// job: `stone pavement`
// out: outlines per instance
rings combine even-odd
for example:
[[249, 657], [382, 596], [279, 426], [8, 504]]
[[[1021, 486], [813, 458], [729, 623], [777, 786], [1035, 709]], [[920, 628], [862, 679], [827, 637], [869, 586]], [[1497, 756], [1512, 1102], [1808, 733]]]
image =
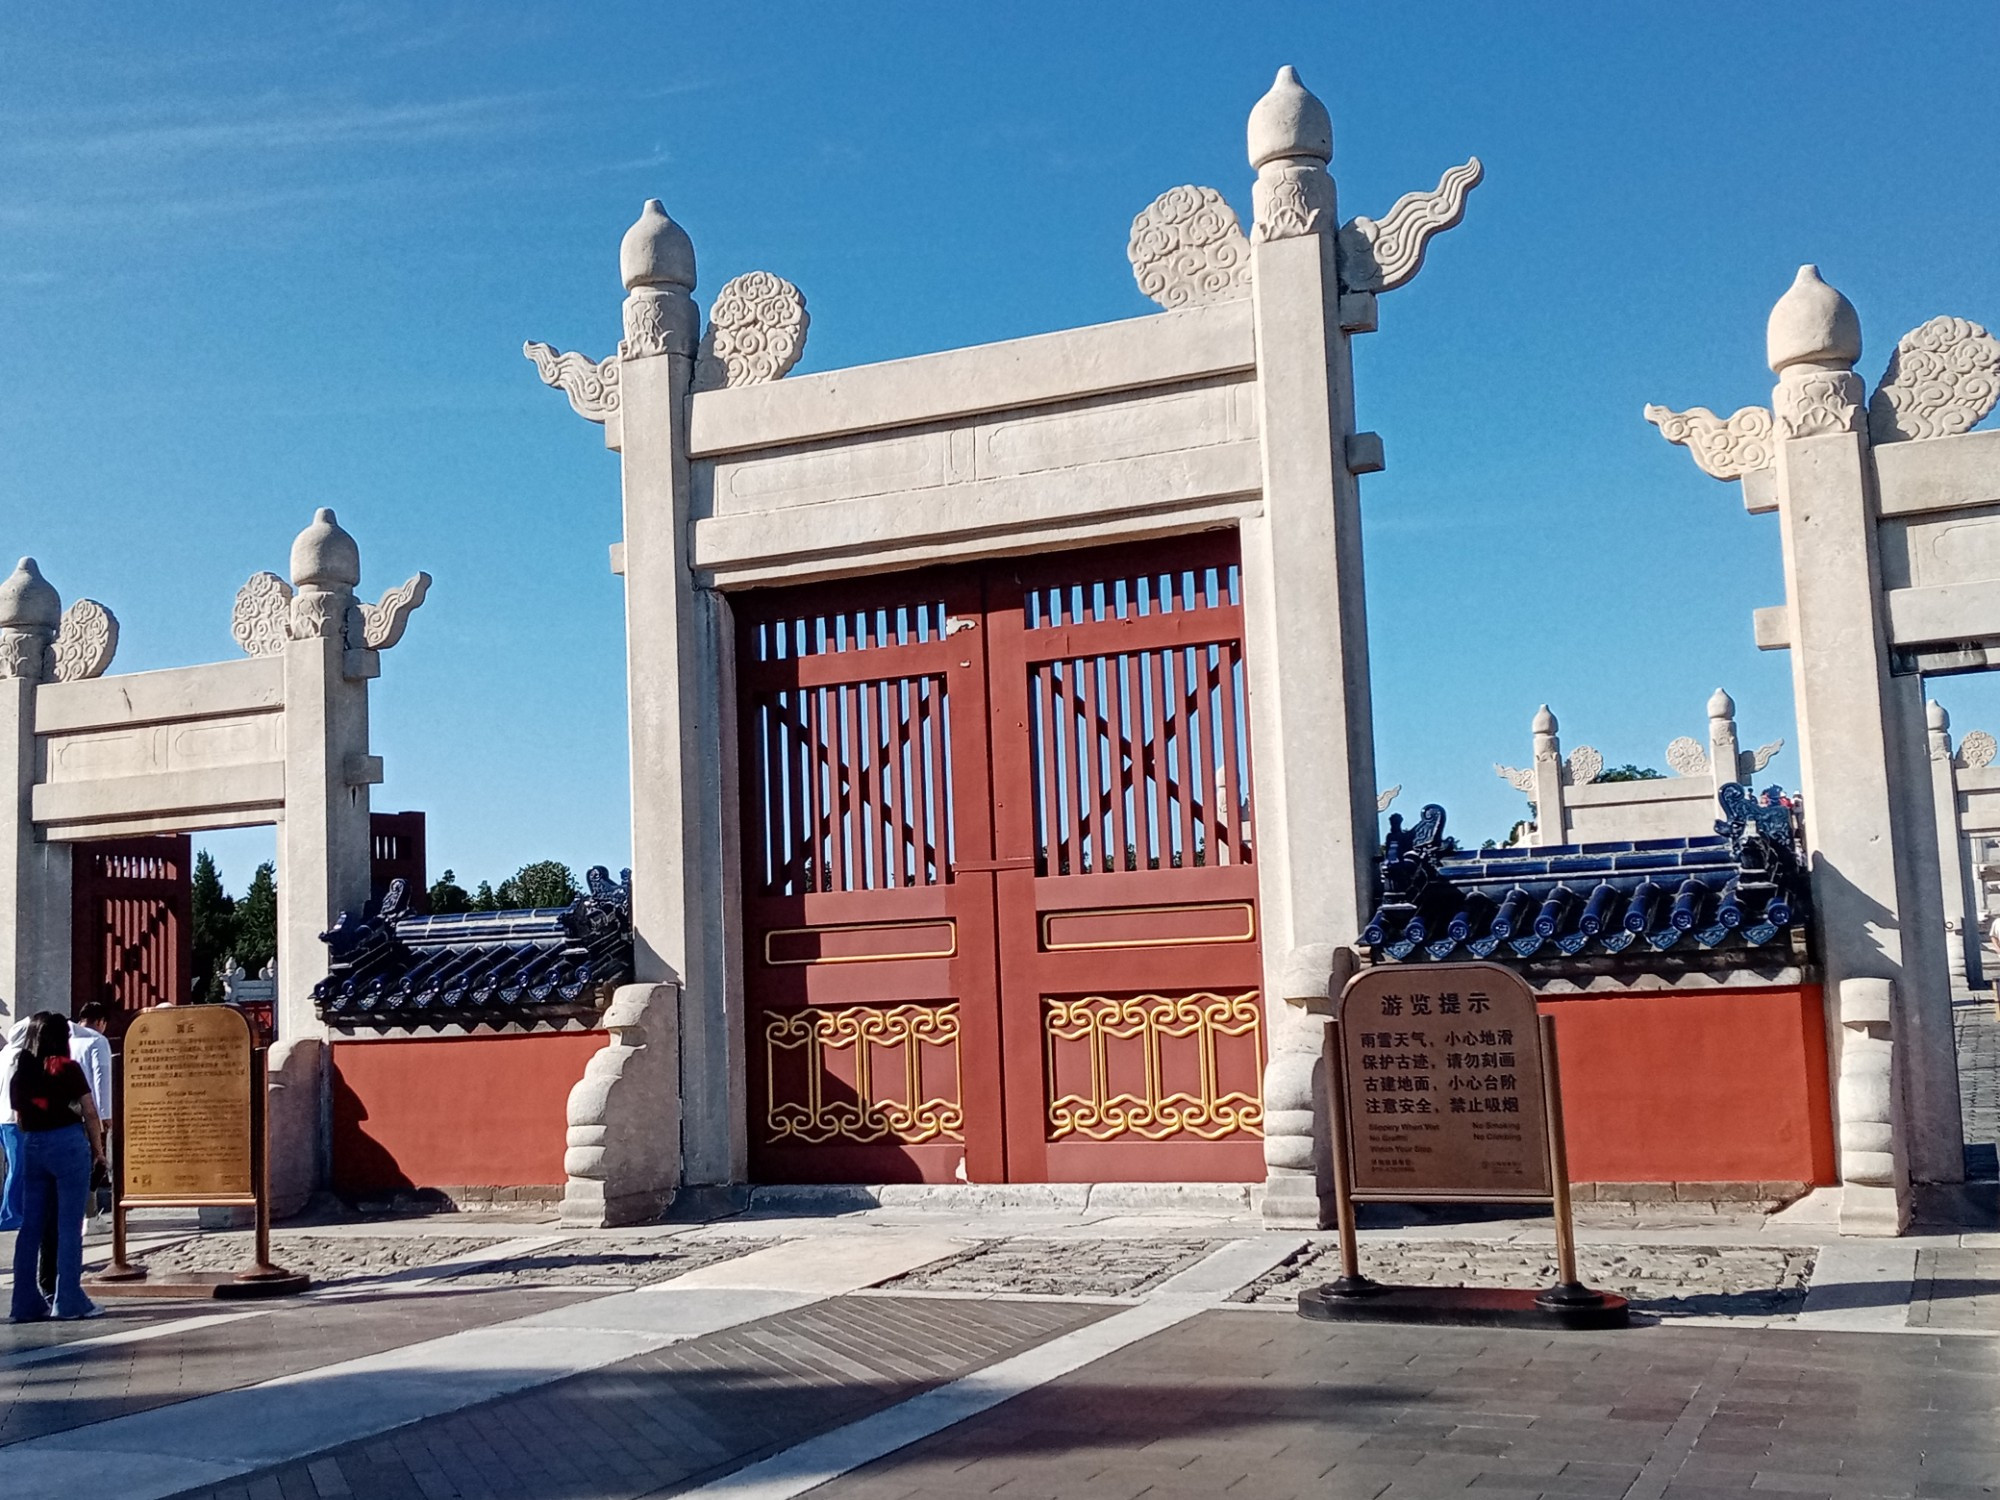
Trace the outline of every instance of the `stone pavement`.
[[[1295, 1317], [1295, 1290], [1330, 1274], [1331, 1237], [1265, 1233], [1248, 1213], [1061, 1205], [1025, 1198], [954, 1214], [934, 1203], [828, 1216], [763, 1211], [718, 1222], [586, 1234], [521, 1213], [323, 1224], [279, 1231], [276, 1255], [328, 1279], [305, 1297], [275, 1304], [122, 1303], [91, 1324], [0, 1326], [0, 1500], [76, 1497], [620, 1497], [658, 1494], [888, 1496], [1411, 1496], [1480, 1491], [1683, 1500], [1764, 1494], [1974, 1500], [1999, 1490], [2000, 1235], [1948, 1232], [1885, 1242], [1840, 1241], [1811, 1220], [1689, 1218], [1676, 1210], [1579, 1225], [1585, 1268], [1641, 1298], [1651, 1326], [1600, 1335], [1328, 1327]], [[1433, 1215], [1374, 1216], [1362, 1252], [1373, 1274], [1412, 1281], [1538, 1283], [1550, 1263], [1547, 1221]], [[228, 1264], [239, 1238], [164, 1220], [140, 1227], [155, 1263]]]

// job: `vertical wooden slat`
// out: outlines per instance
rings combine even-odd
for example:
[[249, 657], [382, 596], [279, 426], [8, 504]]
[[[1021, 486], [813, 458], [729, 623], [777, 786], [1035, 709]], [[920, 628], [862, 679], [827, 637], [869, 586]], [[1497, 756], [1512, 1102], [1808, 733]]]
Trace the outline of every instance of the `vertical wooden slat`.
[[1124, 871], [1129, 837], [1126, 800], [1128, 780], [1125, 750], [1128, 740], [1126, 725], [1129, 697], [1128, 659], [1123, 654], [1106, 657], [1107, 692], [1106, 702], [1109, 767], [1107, 792], [1111, 802], [1110, 826], [1113, 843], [1107, 869]]
[[1098, 874], [1109, 868], [1104, 855], [1105, 810], [1103, 806], [1103, 778], [1099, 727], [1101, 697], [1098, 679], [1099, 658], [1091, 656], [1077, 659], [1073, 668], [1081, 674], [1083, 700], [1081, 713], [1082, 749], [1080, 764], [1079, 806], [1086, 843], [1087, 869]]
[[1241, 864], [1239, 779], [1237, 772], [1236, 719], [1233, 702], [1233, 682], [1234, 642], [1225, 640], [1218, 646], [1214, 691], [1219, 795], [1223, 804], [1218, 810], [1217, 836], [1227, 864]]
[[1152, 774], [1159, 867], [1163, 871], [1173, 866], [1175, 813], [1174, 802], [1174, 770], [1169, 754], [1168, 739], [1171, 711], [1168, 699], [1171, 687], [1166, 650], [1156, 649], [1147, 653], [1152, 701], [1148, 727], [1148, 762]]
[[1085, 816], [1078, 737], [1081, 696], [1076, 678], [1079, 663], [1070, 657], [1059, 662], [1062, 703], [1060, 717], [1062, 739], [1059, 765], [1063, 780], [1063, 833], [1067, 874], [1082, 874], [1085, 847], [1083, 833]]
[[1038, 859], [1038, 874], [1055, 875], [1059, 867], [1060, 828], [1059, 819], [1059, 782], [1057, 768], [1057, 716], [1054, 693], [1054, 672], [1051, 662], [1034, 664], [1032, 679], [1036, 693], [1035, 712], [1039, 755], [1031, 755], [1031, 773], [1036, 779], [1032, 804], [1037, 809], [1035, 835]]

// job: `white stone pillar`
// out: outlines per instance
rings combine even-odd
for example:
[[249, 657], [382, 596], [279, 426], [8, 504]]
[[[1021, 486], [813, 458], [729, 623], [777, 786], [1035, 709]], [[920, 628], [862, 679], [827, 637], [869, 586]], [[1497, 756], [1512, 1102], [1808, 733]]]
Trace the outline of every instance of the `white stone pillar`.
[[621, 269], [628, 294], [620, 356], [624, 550], [630, 720], [635, 978], [645, 984], [680, 984], [679, 1073], [681, 1140], [658, 1142], [661, 1153], [678, 1152], [683, 1183], [705, 1185], [743, 1181], [747, 1174], [740, 1036], [729, 989], [725, 894], [737, 877], [725, 854], [722, 811], [726, 659], [732, 645], [721, 600], [696, 588], [691, 556], [693, 501], [688, 450], [689, 393], [699, 332], [694, 251], [687, 234], [650, 200], [621, 245]]
[[1931, 777], [1947, 960], [1955, 992], [1969, 987], [1979, 974], [1978, 947], [1982, 935], [1974, 918], [1967, 856], [1959, 830], [1957, 772], [1947, 711], [1935, 700], [1926, 703], [1928, 764]]
[[1735, 783], [1743, 777], [1739, 739], [1734, 717], [1735, 706], [1732, 698], [1724, 689], [1718, 687], [1707, 704], [1709, 723], [1709, 762], [1715, 790], [1718, 796], [1723, 786]]
[[1249, 156], [1257, 172], [1253, 242], [1254, 290], [1264, 487], [1262, 515], [1244, 523], [1241, 540], [1257, 815], [1257, 861], [1271, 1061], [1266, 1073], [1266, 1223], [1312, 1227], [1328, 1221], [1332, 1200], [1321, 1196], [1313, 1152], [1314, 1069], [1323, 1021], [1303, 1004], [1324, 995], [1333, 949], [1353, 943], [1367, 918], [1376, 849], [1376, 794], [1358, 485], [1349, 464], [1354, 428], [1349, 327], [1373, 326], [1373, 295], [1351, 298], [1344, 318], [1338, 267], [1331, 119], [1288, 67], [1249, 116]]
[[[1770, 315], [1769, 361], [1780, 378], [1772, 399], [1776, 431], [1775, 485], [1781, 522], [1807, 841], [1827, 996], [1831, 1002], [1854, 979], [1886, 980], [1893, 999], [1899, 1145], [1917, 1181], [1962, 1180], [1962, 1147], [1949, 981], [1944, 952], [1931, 779], [1927, 768], [1920, 678], [1893, 676], [1878, 596], [1877, 505], [1865, 430], [1863, 388], [1852, 368], [1860, 353], [1860, 326], [1852, 305], [1807, 266]], [[1885, 1217], [1875, 1211], [1854, 1221], [1858, 1232], [1878, 1231]]]
[[[62, 611], [57, 593], [42, 577], [33, 560], [26, 557], [0, 585], [0, 1004], [7, 1006], [6, 1022], [42, 1009], [70, 1010], [66, 961], [59, 986], [52, 989], [44, 950], [49, 902], [45, 886], [56, 853], [62, 855], [63, 893], [68, 895], [68, 847], [37, 842], [30, 804], [36, 775], [35, 714], [37, 689], [50, 675], [51, 650]], [[67, 959], [66, 922], [62, 955]]]
[[346, 910], [359, 916], [371, 895], [370, 785], [380, 779], [379, 763], [369, 755], [367, 682], [378, 670], [377, 655], [364, 647], [354, 589], [361, 579], [358, 545], [323, 508], [292, 546], [291, 569], [295, 586], [283, 659], [285, 692], [285, 807], [278, 836], [278, 1035], [287, 1043], [326, 1035], [311, 998], [312, 987], [328, 974], [329, 955], [322, 937]]
[[1533, 830], [1526, 842], [1532, 846], [1557, 846], [1568, 843], [1569, 830], [1564, 792], [1564, 765], [1558, 733], [1559, 725], [1548, 705], [1542, 704], [1532, 722], [1532, 798], [1535, 808]]

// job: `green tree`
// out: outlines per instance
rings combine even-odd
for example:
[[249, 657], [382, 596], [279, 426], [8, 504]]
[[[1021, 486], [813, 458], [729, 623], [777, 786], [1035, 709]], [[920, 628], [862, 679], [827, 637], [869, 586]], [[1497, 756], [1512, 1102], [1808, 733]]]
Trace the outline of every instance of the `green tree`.
[[430, 887], [428, 892], [430, 912], [435, 915], [444, 915], [464, 913], [474, 909], [472, 895], [456, 882], [454, 870], [448, 868]]
[[581, 892], [570, 869], [559, 861], [545, 860], [525, 865], [499, 887], [495, 894], [498, 909], [568, 907], [577, 900]]
[[470, 910], [477, 912], [491, 912], [503, 909], [501, 904], [490, 882], [482, 881], [473, 895]]
[[192, 915], [191, 930], [192, 966], [190, 997], [197, 1002], [220, 1000], [222, 966], [232, 953], [236, 939], [236, 903], [226, 892], [212, 855], [204, 849], [197, 852], [192, 879]]
[[1615, 783], [1664, 779], [1664, 773], [1658, 770], [1629, 763], [1621, 766], [1604, 770], [1593, 779], [1597, 783]]
[[235, 957], [247, 974], [255, 976], [275, 957], [277, 928], [277, 897], [274, 865], [267, 861], [258, 865], [246, 894], [236, 905]]

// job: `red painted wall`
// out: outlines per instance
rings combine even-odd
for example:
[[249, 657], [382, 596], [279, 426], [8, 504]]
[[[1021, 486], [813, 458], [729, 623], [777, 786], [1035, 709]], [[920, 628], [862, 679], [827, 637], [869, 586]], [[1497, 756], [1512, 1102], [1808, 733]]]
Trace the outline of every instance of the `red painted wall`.
[[1766, 991], [1672, 992], [1543, 999], [1540, 1009], [1556, 1018], [1571, 1180], [1578, 1182], [1801, 1182], [1825, 1184], [1837, 1181], [1820, 988], [1809, 986]]
[[567, 1097], [593, 1055], [608, 1039], [607, 1032], [591, 1031], [391, 1039], [332, 1044], [333, 1098], [332, 1178], [335, 1192], [352, 1197], [420, 1188], [562, 1186]]

